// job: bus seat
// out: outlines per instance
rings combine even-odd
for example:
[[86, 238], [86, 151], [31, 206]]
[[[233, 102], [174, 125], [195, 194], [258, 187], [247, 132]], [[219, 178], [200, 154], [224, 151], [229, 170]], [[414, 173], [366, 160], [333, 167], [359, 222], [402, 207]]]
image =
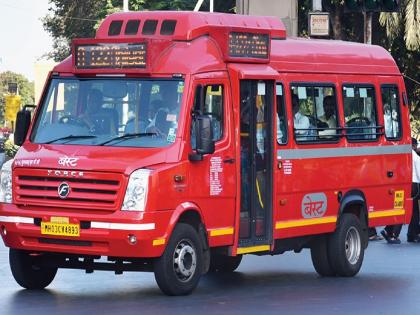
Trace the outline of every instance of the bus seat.
[[[368, 139], [372, 136], [368, 135], [372, 133], [372, 132], [371, 128], [361, 128], [364, 127], [368, 127], [371, 125], [370, 120], [366, 117], [360, 116], [362, 117], [355, 117], [348, 121], [346, 124], [347, 127], [360, 127], [356, 129], [349, 129], [346, 131], [348, 135], [348, 139], [355, 140], [361, 140]], [[356, 135], [351, 135], [354, 134]]]

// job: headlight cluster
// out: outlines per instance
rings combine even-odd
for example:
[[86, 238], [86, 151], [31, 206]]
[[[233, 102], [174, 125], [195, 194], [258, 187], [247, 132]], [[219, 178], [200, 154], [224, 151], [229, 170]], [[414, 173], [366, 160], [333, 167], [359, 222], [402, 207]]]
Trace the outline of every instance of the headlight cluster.
[[144, 211], [146, 205], [149, 179], [151, 171], [147, 169], [140, 169], [133, 172], [130, 176], [122, 208], [121, 210], [126, 211]]
[[2, 167], [0, 173], [0, 202], [5, 203], [12, 203], [13, 194], [12, 193], [12, 166], [13, 160], [8, 160], [10, 161], [5, 162]]

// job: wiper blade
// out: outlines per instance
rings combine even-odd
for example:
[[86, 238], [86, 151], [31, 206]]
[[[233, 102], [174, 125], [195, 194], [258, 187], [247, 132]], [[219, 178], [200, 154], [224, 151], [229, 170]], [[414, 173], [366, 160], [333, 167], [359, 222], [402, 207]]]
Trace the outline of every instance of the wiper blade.
[[154, 132], [147, 132], [145, 133], [129, 133], [119, 136], [112, 138], [106, 141], [99, 144], [97, 145], [102, 146], [112, 142], [119, 140], [124, 140], [128, 139], [137, 138], [148, 136], [155, 136], [158, 134]]
[[84, 139], [95, 138], [98, 136], [92, 135], [67, 135], [69, 136], [62, 137], [45, 142], [45, 144], [49, 144], [53, 143], [57, 141], [64, 140], [69, 140]]

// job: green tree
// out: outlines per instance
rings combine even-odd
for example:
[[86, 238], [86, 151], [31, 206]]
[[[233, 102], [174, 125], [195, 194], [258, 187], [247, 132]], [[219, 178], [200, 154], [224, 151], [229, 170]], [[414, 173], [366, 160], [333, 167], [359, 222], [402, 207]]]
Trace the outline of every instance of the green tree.
[[3, 110], [0, 110], [0, 124], [3, 125], [4, 123], [4, 113], [5, 97], [8, 93], [8, 83], [17, 83], [18, 88], [18, 92], [22, 99], [22, 105], [29, 105], [34, 104], [34, 82], [29, 82], [27, 78], [23, 75], [8, 71], [0, 73], [0, 108]]
[[[69, 56], [71, 40], [75, 38], [89, 38], [95, 36], [95, 32], [102, 20], [107, 16], [122, 9], [123, 0], [87, 0], [83, 1], [65, 0], [50, 0], [50, 5], [49, 12], [43, 19], [44, 28], [54, 39], [53, 46], [53, 50], [47, 55], [56, 61], [60, 61]], [[129, 9], [134, 11], [151, 10], [191, 10], [194, 8], [196, 1], [188, 0], [129, 0]], [[215, 0], [215, 12], [227, 12], [234, 13], [235, 7], [235, 0]], [[207, 0], [203, 4], [201, 10], [205, 11], [209, 11], [209, 1]]]
[[[400, 12], [392, 13], [373, 13], [372, 22], [372, 43], [378, 45], [382, 46], [389, 51], [395, 60], [401, 72], [405, 77], [405, 82], [408, 98], [411, 105], [412, 123], [412, 130], [415, 135], [420, 135], [420, 66], [419, 62], [420, 58], [420, 0], [403, 0], [401, 3], [401, 8]], [[350, 13], [343, 10], [343, 0], [323, 0], [324, 10], [330, 12], [332, 28], [332, 38], [354, 41], [363, 42], [363, 24], [364, 26], [363, 14], [359, 12]], [[312, 0], [299, 0], [299, 34], [302, 36], [308, 36], [307, 21], [307, 15], [311, 8]], [[333, 27], [336, 23], [342, 25], [339, 27]]]
[[381, 25], [385, 28], [387, 37], [387, 46], [399, 65], [401, 71], [406, 78], [405, 80], [407, 92], [411, 107], [411, 124], [413, 133], [417, 138], [420, 134], [420, 62], [420, 0], [406, 0], [401, 2], [401, 11], [393, 13], [381, 13], [379, 20]]

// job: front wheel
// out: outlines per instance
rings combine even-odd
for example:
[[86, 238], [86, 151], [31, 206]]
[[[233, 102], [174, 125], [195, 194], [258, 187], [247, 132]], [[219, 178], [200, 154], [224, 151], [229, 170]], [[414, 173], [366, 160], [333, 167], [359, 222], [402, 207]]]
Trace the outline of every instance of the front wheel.
[[349, 213], [345, 213], [341, 215], [336, 231], [330, 235], [328, 245], [328, 258], [332, 268], [336, 273], [339, 276], [351, 277], [357, 274], [361, 268], [364, 256], [364, 248], [361, 223], [357, 216]]
[[30, 253], [22, 250], [10, 249], [9, 252], [9, 261], [12, 274], [17, 283], [24, 288], [34, 290], [44, 289], [46, 287], [52, 282], [55, 277], [58, 268], [51, 267], [47, 267], [42, 265], [43, 255], [30, 255]]
[[191, 225], [183, 223], [178, 223], [175, 228], [168, 244], [162, 256], [155, 261], [154, 268], [155, 279], [159, 287], [165, 294], [173, 296], [186, 295], [191, 293], [196, 287], [202, 274], [203, 258], [202, 248], [198, 233]]

